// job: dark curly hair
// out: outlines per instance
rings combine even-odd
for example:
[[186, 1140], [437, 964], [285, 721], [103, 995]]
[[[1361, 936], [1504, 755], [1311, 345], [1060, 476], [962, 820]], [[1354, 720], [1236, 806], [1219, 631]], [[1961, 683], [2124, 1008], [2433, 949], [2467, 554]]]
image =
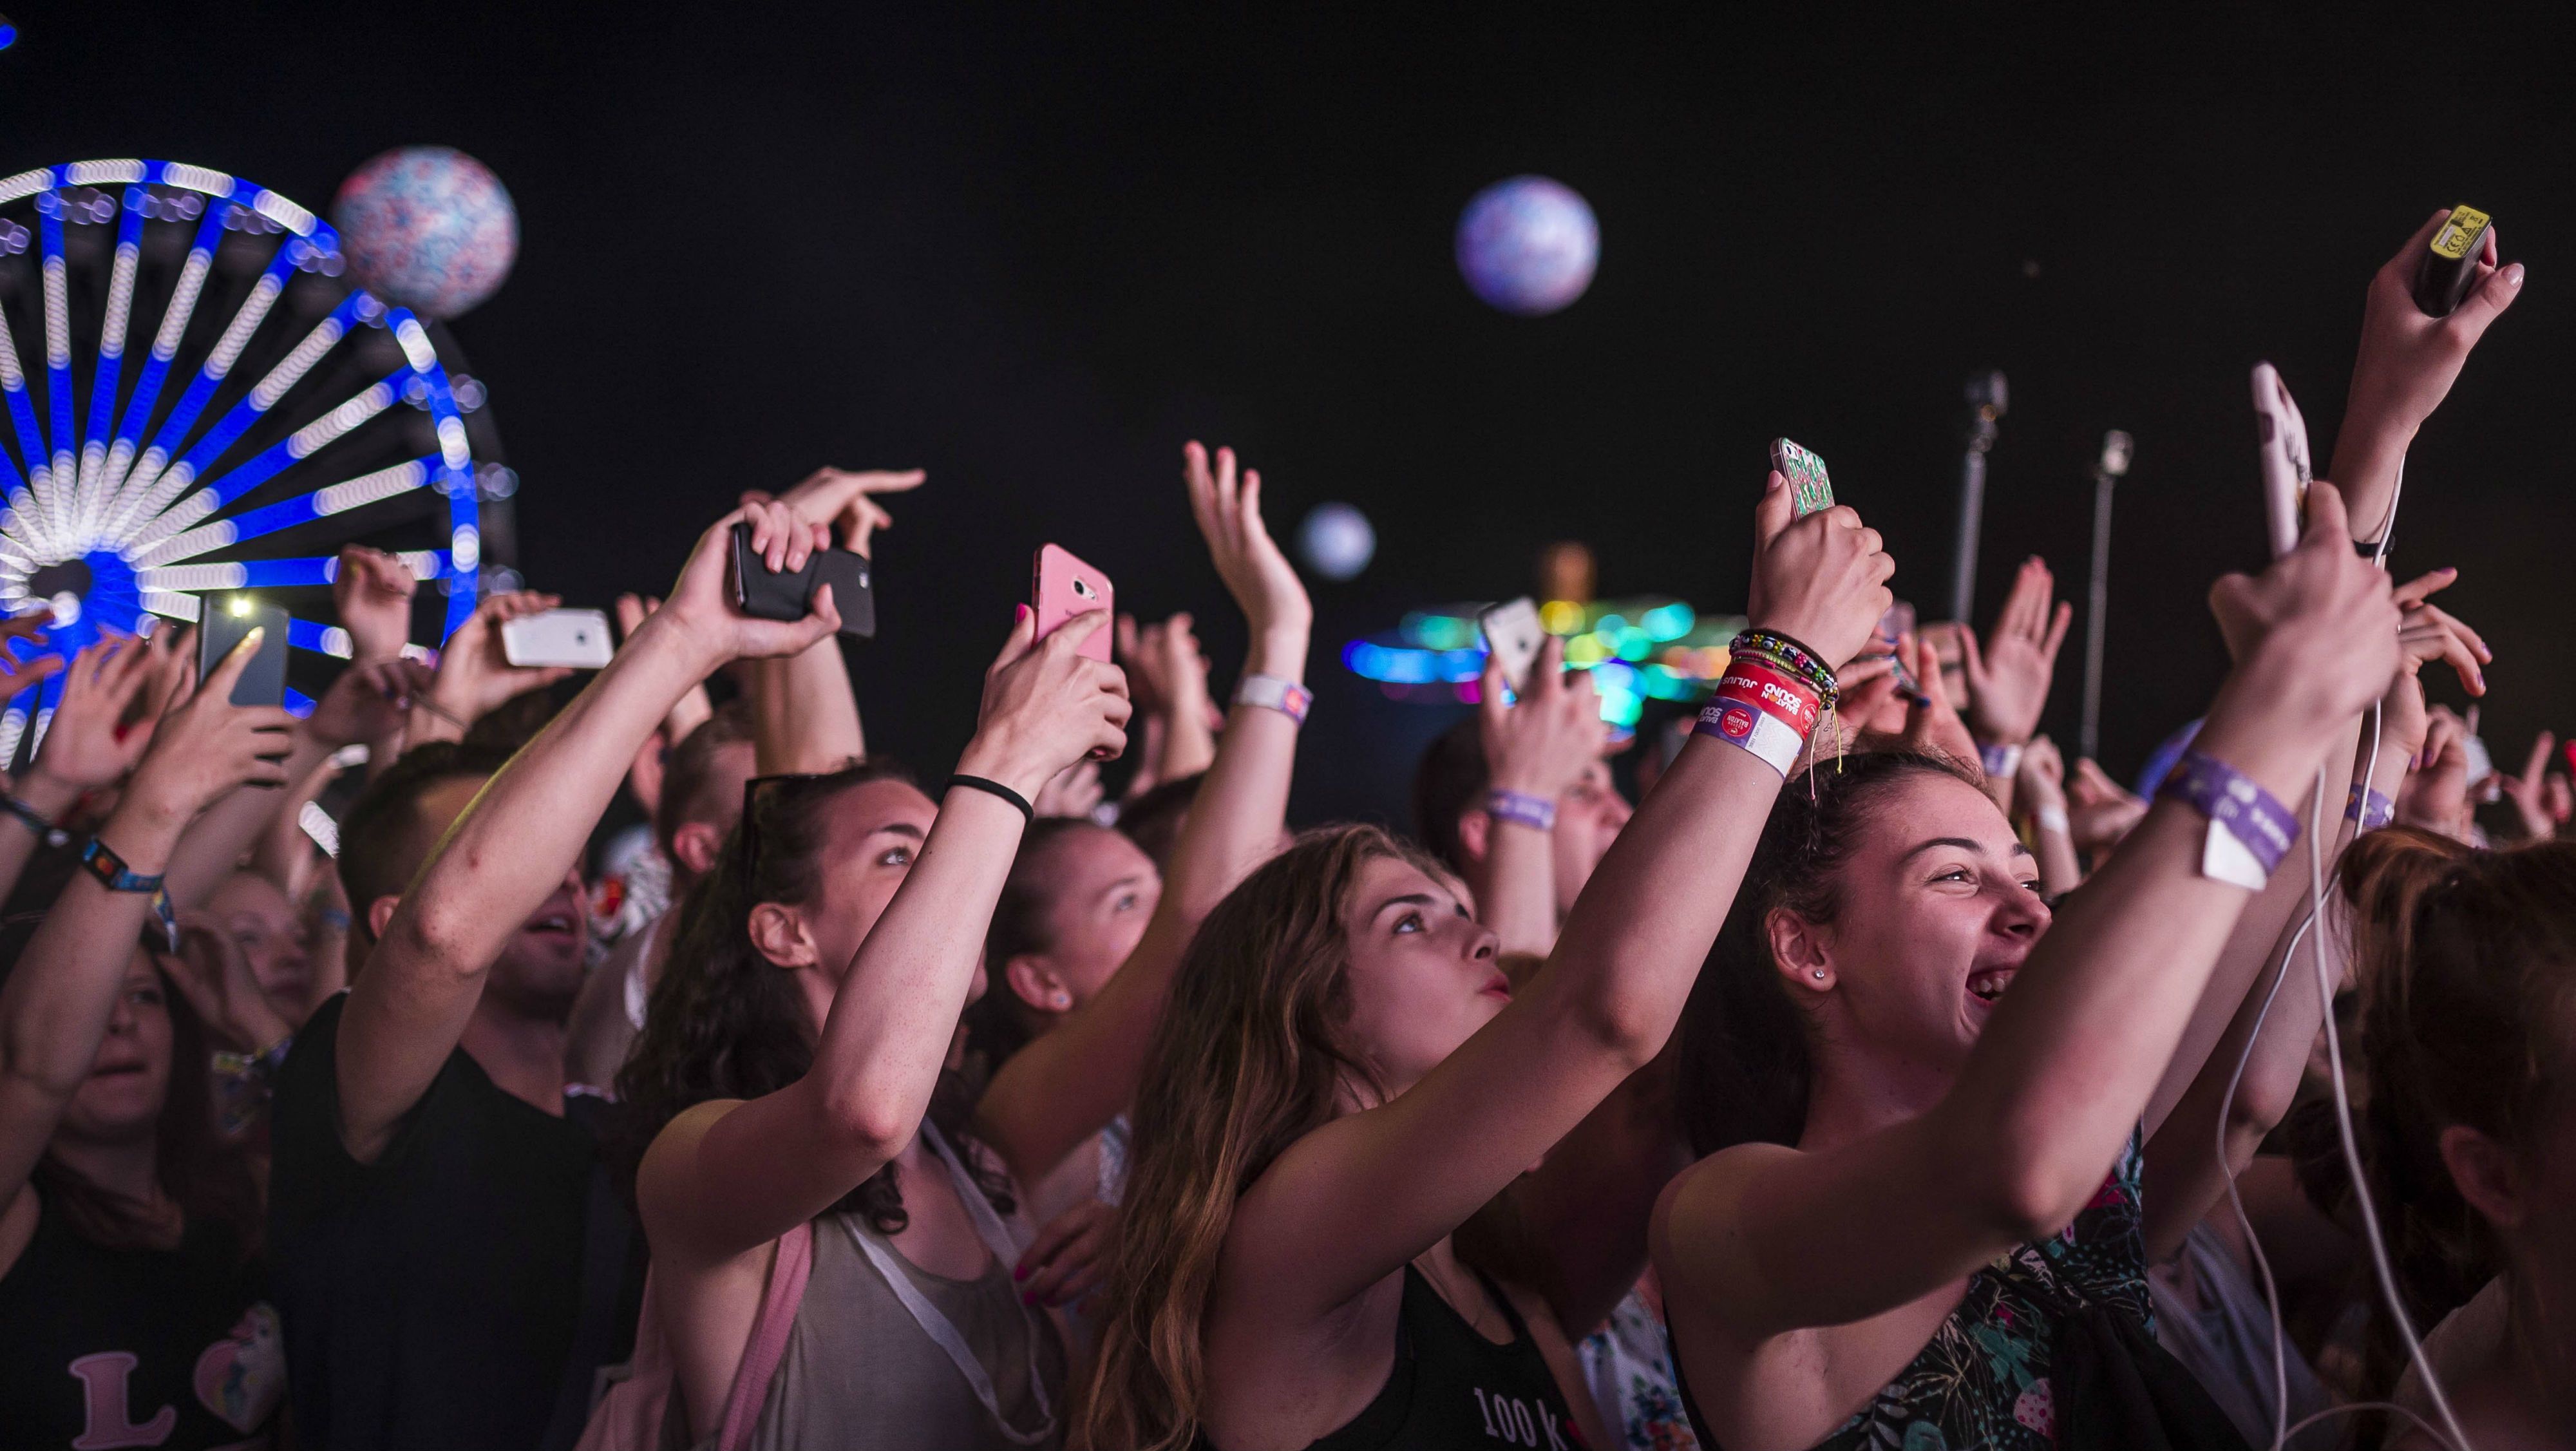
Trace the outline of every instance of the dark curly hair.
[[[729, 835], [716, 864], [683, 901], [669, 961], [649, 1000], [646, 1025], [617, 1081], [620, 1104], [613, 1145], [631, 1198], [634, 1172], [654, 1137], [679, 1113], [708, 1099], [757, 1098], [799, 1081], [812, 1068], [818, 1029], [787, 973], [760, 953], [750, 939], [750, 914], [758, 903], [808, 904], [818, 891], [826, 825], [833, 802], [863, 783], [890, 780], [913, 785], [912, 775], [890, 762], [868, 761], [828, 775], [787, 778], [759, 792]], [[1014, 1211], [1010, 1182], [964, 1138], [974, 1100], [957, 1073], [943, 1071], [929, 1107], [929, 1119], [957, 1148], [976, 1183], [1001, 1214]], [[860, 1214], [882, 1234], [897, 1234], [908, 1224], [895, 1165], [890, 1162], [831, 1207]]]
[[1832, 923], [1841, 908], [1839, 877], [1886, 796], [1910, 780], [1937, 776], [1980, 787], [1982, 778], [1944, 755], [1874, 751], [1809, 770], [1782, 789], [1680, 1022], [1676, 1113], [1694, 1154], [1704, 1156], [1745, 1141], [1794, 1145], [1803, 1130], [1812, 1075], [1806, 1023], [1778, 975], [1764, 923], [1774, 908], [1786, 908], [1811, 923]]

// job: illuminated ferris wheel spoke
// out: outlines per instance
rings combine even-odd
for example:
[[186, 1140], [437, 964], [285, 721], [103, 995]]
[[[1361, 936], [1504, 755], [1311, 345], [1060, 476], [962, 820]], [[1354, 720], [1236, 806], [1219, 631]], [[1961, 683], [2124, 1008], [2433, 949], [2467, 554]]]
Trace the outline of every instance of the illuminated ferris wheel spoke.
[[50, 419], [50, 469], [46, 487], [36, 491], [40, 504], [48, 510], [49, 524], [59, 537], [69, 533], [71, 511], [67, 498], [75, 486], [74, 386], [72, 381], [66, 263], [63, 254], [63, 198], [59, 191], [45, 194], [54, 204], [46, 207], [40, 199], [44, 333]]
[[84, 506], [82, 524], [84, 531], [95, 526], [104, 495], [98, 484], [107, 458], [107, 440], [113, 429], [115, 403], [119, 391], [136, 275], [139, 266], [142, 220], [140, 188], [129, 188], [120, 216], [94, 374], [91, 402], [84, 426], [79, 463], [78, 490]]
[[26, 375], [20, 365], [17, 349], [5, 312], [0, 310], [0, 392], [4, 392], [12, 423], [25, 463], [25, 474], [18, 479], [24, 494], [13, 488], [12, 503], [25, 527], [40, 547], [51, 542], [53, 533], [42, 495], [50, 482], [50, 466], [28, 392]]
[[137, 568], [174, 563], [211, 551], [395, 497], [428, 484], [444, 461], [435, 454], [316, 489], [311, 492], [185, 530], [132, 553]]
[[194, 482], [196, 452], [172, 466], [153, 486], [134, 513], [151, 521], [134, 533], [127, 547], [143, 550], [214, 513], [390, 407], [400, 395], [400, 385], [412, 376], [408, 368], [402, 369], [332, 409], [321, 418], [214, 479], [184, 500], [176, 498]]
[[[181, 450], [208, 402], [227, 377], [284, 286], [282, 275], [289, 266], [287, 247], [281, 246], [239, 307], [195, 377], [175, 405], [123, 491], [128, 500], [141, 493], [146, 502], [139, 508], [118, 507], [112, 515], [111, 533], [138, 515], [148, 518], [187, 486], [187, 476], [161, 493], [170, 475], [154, 478], [164, 461]], [[143, 493], [148, 483], [153, 492]]]
[[[222, 236], [220, 207], [208, 203], [156, 333], [155, 339], [110, 449], [103, 485], [115, 495], [127, 485], [142, 435], [156, 406], [170, 369], [193, 315]], [[157, 474], [160, 462], [148, 461], [142, 471]], [[222, 192], [210, 195], [210, 202], [222, 200]]]

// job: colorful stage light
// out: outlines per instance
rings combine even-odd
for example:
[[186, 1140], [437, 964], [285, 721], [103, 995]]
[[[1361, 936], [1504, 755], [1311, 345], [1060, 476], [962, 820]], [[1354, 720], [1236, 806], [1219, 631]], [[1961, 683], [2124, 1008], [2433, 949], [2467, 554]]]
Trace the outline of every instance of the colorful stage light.
[[[1590, 670], [1602, 701], [1603, 719], [1633, 729], [1648, 698], [1688, 703], [1704, 695], [1724, 671], [1731, 639], [1745, 625], [1740, 616], [1700, 616], [1689, 603], [1665, 596], [1584, 602], [1556, 599], [1540, 605], [1541, 624], [1563, 640], [1568, 667]], [[1483, 606], [1464, 604], [1411, 611], [1396, 628], [1351, 641], [1342, 652], [1345, 665], [1356, 674], [1380, 683], [1391, 697], [1428, 702], [1473, 702], [1486, 655], [1476, 617]]]

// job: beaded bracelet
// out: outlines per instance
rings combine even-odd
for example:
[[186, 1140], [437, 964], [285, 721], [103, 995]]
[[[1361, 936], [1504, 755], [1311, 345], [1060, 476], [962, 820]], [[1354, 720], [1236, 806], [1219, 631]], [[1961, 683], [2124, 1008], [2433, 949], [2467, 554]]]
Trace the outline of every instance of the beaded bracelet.
[[1824, 709], [1831, 710], [1838, 702], [1839, 691], [1835, 673], [1811, 651], [1790, 637], [1769, 630], [1747, 629], [1733, 638], [1730, 649], [1737, 658], [1749, 656], [1778, 665], [1797, 675], [1815, 690]]

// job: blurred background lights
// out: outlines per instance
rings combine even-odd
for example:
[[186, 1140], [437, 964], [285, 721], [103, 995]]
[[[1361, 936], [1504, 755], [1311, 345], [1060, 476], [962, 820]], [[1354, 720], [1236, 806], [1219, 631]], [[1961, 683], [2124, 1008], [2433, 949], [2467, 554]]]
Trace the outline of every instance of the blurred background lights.
[[1455, 236], [1456, 263], [1471, 290], [1491, 307], [1519, 316], [1539, 316], [1557, 311], [1578, 300], [1592, 280], [1598, 257], [1599, 236], [1595, 214], [1581, 195], [1558, 181], [1543, 176], [1523, 175], [1497, 182], [1476, 194], [1463, 210]]
[[18, 31], [12, 22], [4, 15], [0, 15], [0, 51], [10, 47], [18, 37]]
[[1318, 504], [1303, 519], [1296, 538], [1299, 552], [1311, 569], [1331, 580], [1349, 580], [1364, 570], [1373, 557], [1376, 543], [1373, 527], [1357, 507], [1338, 502]]

